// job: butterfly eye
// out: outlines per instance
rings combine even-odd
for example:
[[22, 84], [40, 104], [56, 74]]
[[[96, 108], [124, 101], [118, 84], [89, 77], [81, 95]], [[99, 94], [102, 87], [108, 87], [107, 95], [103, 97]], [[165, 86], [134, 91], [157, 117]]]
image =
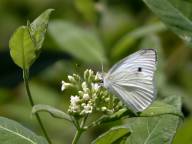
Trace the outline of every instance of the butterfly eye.
[[139, 66], [137, 71], [139, 72], [142, 72], [142, 68], [140, 67]]
[[100, 78], [100, 83], [104, 83], [102, 78], [101, 80]]

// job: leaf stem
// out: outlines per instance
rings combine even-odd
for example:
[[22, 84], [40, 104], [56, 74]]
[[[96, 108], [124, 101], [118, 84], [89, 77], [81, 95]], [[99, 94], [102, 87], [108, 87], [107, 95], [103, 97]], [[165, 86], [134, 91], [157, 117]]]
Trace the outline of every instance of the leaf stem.
[[[33, 107], [34, 106], [34, 102], [30, 91], [28, 79], [29, 77], [29, 71], [25, 69], [23, 71], [23, 77], [26, 90], [29, 100], [31, 106]], [[38, 113], [35, 113], [36, 118], [40, 126], [43, 133], [49, 144], [52, 144], [50, 139], [45, 129], [41, 119]]]

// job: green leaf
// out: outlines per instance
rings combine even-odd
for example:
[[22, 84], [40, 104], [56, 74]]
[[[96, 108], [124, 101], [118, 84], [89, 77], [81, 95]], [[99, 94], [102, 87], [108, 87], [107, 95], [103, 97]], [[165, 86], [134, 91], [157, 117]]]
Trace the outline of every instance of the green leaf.
[[96, 22], [96, 15], [97, 17], [96, 13], [94, 0], [75, 0], [74, 3], [78, 11], [83, 15], [85, 19], [91, 22]]
[[192, 3], [188, 1], [178, 0], [143, 0], [150, 9], [158, 16], [159, 16], [162, 21], [174, 32], [180, 36], [181, 38], [190, 43], [192, 42], [192, 26], [191, 15], [192, 11], [191, 6], [192, 8]]
[[17, 29], [12, 36], [9, 42], [10, 52], [11, 56], [13, 60], [20, 68], [25, 69], [29, 69], [30, 67], [37, 58], [40, 52], [40, 50], [42, 46], [48, 23], [50, 13], [54, 10], [52, 9], [48, 9], [32, 22], [31, 25], [26, 26], [22, 26]]
[[192, 131], [192, 119], [191, 117], [187, 119], [185, 119], [185, 120], [181, 127], [178, 129], [177, 133], [173, 142], [173, 144], [191, 144], [192, 140], [191, 129]]
[[125, 35], [114, 45], [113, 50], [111, 54], [112, 58], [115, 58], [122, 54], [134, 44], [138, 39], [142, 37], [150, 34], [155, 33], [166, 30], [166, 28], [163, 23], [153, 23], [155, 24], [146, 25], [137, 29], [133, 31], [128, 33]]
[[20, 68], [25, 69], [29, 69], [29, 68], [35, 60], [37, 56], [36, 53], [36, 49], [34, 44], [31, 38], [31, 36], [29, 32], [29, 28], [25, 26], [21, 26], [15, 31], [11, 38], [9, 42], [10, 52], [12, 58], [16, 65], [17, 64]]
[[118, 120], [122, 118], [123, 117], [147, 117], [158, 116], [162, 115], [167, 114], [175, 115], [183, 118], [183, 116], [181, 110], [181, 97], [177, 96], [170, 96], [168, 97], [162, 101], [158, 100], [154, 101], [147, 109], [142, 112], [137, 114], [138, 115], [133, 114], [131, 111], [126, 108], [121, 109], [117, 112], [109, 116], [105, 115], [101, 117], [97, 120], [93, 122], [90, 126], [90, 127], [94, 127], [102, 124], [105, 123]]
[[140, 117], [147, 117], [160, 115], [167, 114], [171, 114], [175, 115], [183, 117], [181, 116], [183, 116], [181, 112], [181, 110], [174, 106], [161, 101], [155, 101], [151, 106], [139, 114]]
[[106, 58], [104, 54], [104, 49], [101, 43], [96, 34], [90, 31], [88, 31], [73, 24], [65, 21], [57, 20], [52, 22], [51, 22], [49, 27], [49, 31], [52, 37], [58, 45], [60, 49], [64, 51], [85, 62], [90, 63], [94, 63], [105, 62], [106, 60]]
[[46, 33], [49, 20], [49, 19], [51, 12], [55, 9], [48, 9], [44, 12], [31, 23], [30, 26], [31, 30], [30, 28], [30, 33], [32, 36], [35, 43], [35, 45], [38, 51], [38, 53], [41, 48], [44, 40], [45, 34]]
[[[177, 96], [170, 96], [160, 101], [158, 100], [153, 103], [150, 107], [136, 116], [132, 115], [129, 111], [130, 110], [123, 109], [120, 111], [110, 116], [101, 117], [101, 118], [92, 125], [93, 126], [119, 119], [123, 117], [124, 116], [128, 116], [133, 118], [128, 118], [127, 123], [125, 127], [129, 128], [130, 134], [123, 137], [124, 140], [126, 136], [127, 138], [127, 142], [123, 142], [121, 143], [134, 144], [138, 144], [142, 143], [147, 144], [169, 144], [171, 143], [176, 132], [176, 130], [180, 122], [182, 116], [181, 109], [181, 97]], [[114, 136], [111, 137], [115, 137], [116, 133], [117, 132], [114, 132]], [[103, 138], [103, 142], [105, 140], [104, 136]]]
[[180, 118], [178, 116], [172, 115], [166, 115], [168, 114], [164, 115], [153, 117], [134, 118], [128, 119], [127, 123], [129, 124], [125, 125], [131, 129], [131, 133], [130, 136], [128, 136], [126, 144], [171, 144], [175, 134], [178, 126], [180, 122]]
[[119, 143], [124, 140], [124, 138], [128, 136], [130, 133], [129, 129], [128, 128], [124, 126], [119, 126], [121, 127], [116, 127], [112, 128], [108, 131], [100, 136], [91, 143], [94, 144], [112, 144], [117, 143], [115, 144]]
[[109, 115], [104, 115], [99, 118], [95, 121], [91, 123], [88, 127], [88, 128], [97, 126], [105, 123], [118, 120], [125, 116], [130, 116], [130, 112], [131, 113], [127, 108], [123, 108], [121, 109], [117, 112], [113, 113], [115, 114]]
[[181, 112], [182, 102], [181, 96], [178, 95], [178, 94], [174, 94], [176, 95], [169, 96], [163, 99], [162, 101], [173, 106], [177, 109], [177, 111]]
[[48, 105], [39, 104], [34, 106], [33, 105], [32, 112], [34, 114], [40, 112], [47, 112], [53, 116], [53, 117], [67, 120], [71, 122], [71, 120], [70, 116], [62, 111]]
[[142, 117], [149, 116], [156, 116], [165, 114], [169, 114], [176, 115], [182, 118], [183, 118], [183, 115], [181, 109], [182, 101], [180, 96], [169, 96], [164, 99], [160, 101], [161, 100], [156, 100], [152, 105], [138, 115]]
[[36, 135], [36, 134], [24, 127], [18, 123], [12, 120], [2, 117], [0, 117], [0, 142], [4, 144], [37, 144], [48, 144], [48, 143], [45, 139], [41, 137]]

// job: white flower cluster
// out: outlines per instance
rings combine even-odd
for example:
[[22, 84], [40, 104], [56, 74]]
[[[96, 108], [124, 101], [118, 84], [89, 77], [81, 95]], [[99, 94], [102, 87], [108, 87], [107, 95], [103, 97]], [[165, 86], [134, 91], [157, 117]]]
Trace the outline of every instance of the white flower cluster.
[[68, 88], [74, 88], [77, 92], [77, 94], [70, 97], [70, 103], [68, 111], [70, 115], [77, 115], [82, 116], [93, 113], [94, 111], [98, 111], [112, 113], [114, 112], [114, 104], [113, 106], [114, 99], [105, 89], [101, 87], [101, 75], [98, 73], [94, 74], [94, 72], [93, 71], [89, 69], [84, 72], [84, 77], [82, 80], [79, 75], [73, 74], [73, 76], [68, 76], [68, 78], [69, 82], [66, 82], [62, 81], [61, 91], [62, 89], [62, 91]]
[[80, 100], [78, 96], [71, 96], [70, 99], [71, 97], [70, 102], [71, 105], [70, 106], [71, 111], [74, 112], [78, 112], [79, 108], [79, 105], [78, 104]]

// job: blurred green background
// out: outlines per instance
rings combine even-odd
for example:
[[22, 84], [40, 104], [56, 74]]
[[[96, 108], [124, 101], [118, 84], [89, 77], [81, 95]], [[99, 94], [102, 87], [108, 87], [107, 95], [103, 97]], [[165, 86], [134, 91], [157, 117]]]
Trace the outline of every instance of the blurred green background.
[[[61, 81], [66, 78], [67, 74], [77, 73], [81, 74], [87, 68], [91, 68], [97, 71], [101, 71], [101, 64], [104, 64], [104, 70], [106, 71], [118, 60], [141, 48], [153, 48], [157, 49], [158, 55], [158, 69], [156, 74], [158, 97], [160, 99], [167, 96], [174, 95], [182, 96], [183, 102], [182, 110], [185, 117], [183, 123], [179, 128], [173, 144], [192, 144], [192, 116], [192, 48], [184, 42], [164, 25], [147, 7], [142, 1], [138, 0], [43, 0], [0, 0], [0, 115], [13, 119], [21, 123], [27, 127], [40, 134], [39, 128], [34, 117], [31, 114], [31, 109], [23, 87], [22, 72], [13, 62], [10, 58], [8, 44], [10, 36], [19, 25], [26, 25], [27, 20], [33, 20], [45, 10], [49, 8], [56, 9], [51, 16], [48, 30], [42, 52], [39, 58], [31, 68], [30, 83], [32, 93], [36, 103], [48, 104], [66, 111], [69, 99], [68, 91], [64, 93], [60, 91]], [[47, 114], [41, 114], [49, 133], [55, 144], [70, 143], [74, 135], [75, 131], [74, 127], [66, 121], [55, 119]], [[81, 143], [88, 143], [108, 128], [121, 122], [120, 121], [105, 125], [104, 127], [91, 129], [81, 137]]]

